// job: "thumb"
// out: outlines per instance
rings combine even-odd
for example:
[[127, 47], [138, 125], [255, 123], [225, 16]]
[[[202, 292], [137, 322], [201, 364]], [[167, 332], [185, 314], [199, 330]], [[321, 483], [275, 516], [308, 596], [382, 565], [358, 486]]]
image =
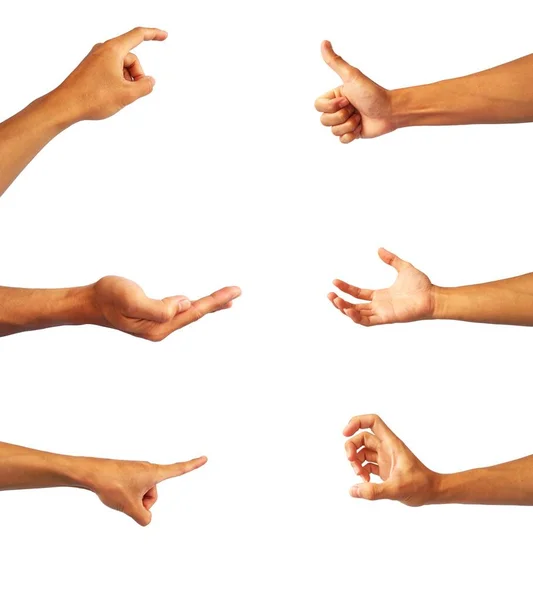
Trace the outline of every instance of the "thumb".
[[382, 261], [396, 269], [397, 273], [410, 266], [408, 262], [403, 260], [396, 255], [383, 248], [378, 249], [378, 254]]
[[143, 294], [139, 294], [135, 299], [135, 303], [127, 316], [135, 318], [142, 319], [159, 323], [164, 323], [172, 319], [175, 315], [188, 309], [191, 305], [190, 300], [184, 296], [175, 296], [166, 298], [162, 300], [158, 300], [149, 298]]
[[355, 69], [341, 57], [335, 53], [330, 42], [328, 41], [323, 41], [321, 47], [321, 51], [322, 57], [328, 66], [332, 69], [345, 81], [352, 75]]
[[350, 490], [350, 495], [355, 498], [361, 498], [367, 500], [371, 500], [388, 499], [388, 496], [386, 492], [386, 488], [384, 484], [368, 483], [362, 483], [353, 486]]
[[151, 93], [154, 87], [155, 83], [155, 79], [150, 76], [143, 76], [132, 83], [137, 98], [145, 96]]
[[147, 510], [141, 502], [140, 505], [136, 505], [128, 514], [132, 518], [140, 525], [144, 527], [150, 524], [152, 518], [152, 514], [150, 510]]

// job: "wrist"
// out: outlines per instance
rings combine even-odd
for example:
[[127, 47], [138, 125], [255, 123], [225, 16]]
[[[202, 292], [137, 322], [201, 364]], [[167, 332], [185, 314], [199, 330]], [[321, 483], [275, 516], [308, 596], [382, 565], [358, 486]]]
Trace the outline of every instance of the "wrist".
[[70, 459], [68, 467], [68, 476], [71, 482], [70, 486], [85, 489], [97, 493], [96, 473], [98, 472], [98, 467], [97, 463], [99, 459], [88, 457], [67, 457]]
[[102, 325], [101, 312], [96, 302], [94, 284], [91, 285], [69, 288], [62, 290], [62, 299], [56, 303], [56, 313], [53, 317], [53, 325], [83, 325], [87, 324]]
[[391, 119], [395, 129], [413, 126], [415, 124], [414, 119], [416, 112], [416, 88], [403, 88], [390, 91]]
[[53, 123], [62, 131], [67, 128], [83, 119], [81, 112], [78, 108], [76, 102], [72, 100], [72, 95], [64, 88], [62, 84], [42, 98], [44, 104], [48, 110]]
[[446, 90], [442, 88], [443, 81], [438, 83], [391, 90], [391, 110], [393, 122], [396, 128], [416, 126], [447, 125], [455, 124], [457, 119], [455, 107]]
[[432, 312], [430, 318], [435, 320], [442, 319], [448, 319], [450, 312], [450, 302], [453, 291], [453, 288], [446, 288], [438, 286], [433, 286], [432, 291]]

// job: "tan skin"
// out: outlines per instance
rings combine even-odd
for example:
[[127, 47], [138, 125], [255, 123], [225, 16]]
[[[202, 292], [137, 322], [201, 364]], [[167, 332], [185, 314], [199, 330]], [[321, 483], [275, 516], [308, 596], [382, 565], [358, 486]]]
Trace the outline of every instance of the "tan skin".
[[146, 76], [138, 57], [130, 51], [144, 41], [164, 41], [168, 34], [160, 29], [138, 27], [129, 32], [100, 44], [96, 44], [75, 70], [56, 89], [36, 100], [17, 114], [0, 124], [0, 196], [4, 193], [29, 162], [56, 136], [69, 127], [81, 121], [103, 119], [110, 117], [126, 106], [152, 92], [155, 82], [154, 77]]
[[152, 518], [151, 510], [158, 498], [157, 485], [167, 479], [178, 477], [201, 467], [207, 462], [207, 457], [200, 457], [188, 461], [163, 465], [140, 461], [130, 461], [70, 456], [51, 453], [0, 442], [0, 491], [57, 487], [76, 487], [86, 489], [95, 493], [103, 504], [115, 510], [125, 513], [142, 526], [148, 525]]
[[[130, 51], [145, 41], [164, 41], [168, 34], [160, 29], [137, 27], [129, 32], [96, 45], [69, 76], [55, 89], [0, 125], [0, 196], [6, 190], [25, 167], [45, 145], [66, 128], [82, 120], [95, 120], [108, 118], [133, 102], [151, 93], [155, 82], [154, 78], [146, 75], [138, 57]], [[160, 341], [173, 332], [201, 318], [207, 314], [231, 307], [232, 303], [240, 294], [239, 287], [225, 287], [193, 302], [181, 294], [157, 300], [149, 298], [138, 284], [121, 277], [107, 276], [93, 284], [81, 287], [56, 290], [41, 290], [0, 287], [0, 336], [60, 325], [94, 324], [113, 328], [152, 341]]]
[[[350, 495], [355, 498], [374, 501], [384, 499], [397, 501], [411, 507], [417, 507], [429, 504], [446, 504], [450, 503], [533, 506], [533, 455], [497, 465], [451, 474], [440, 474], [426, 467], [377, 414], [354, 416], [343, 430], [344, 436], [349, 438], [345, 444], [346, 456], [356, 474], [363, 482], [350, 487]], [[381, 482], [373, 482], [373, 477], [379, 478]]]
[[382, 261], [391, 266], [397, 271], [396, 281], [388, 288], [376, 290], [361, 288], [338, 279], [332, 282], [342, 292], [361, 302], [351, 302], [341, 297], [335, 292], [329, 292], [328, 298], [336, 308], [355, 322], [366, 327], [385, 324], [402, 323], [428, 319], [444, 319], [468, 321], [484, 323], [533, 326], [533, 273], [526, 274], [502, 280], [459, 287], [442, 287], [433, 284], [427, 275], [408, 262], [382, 248], [378, 252]]
[[426, 125], [492, 124], [507, 123], [521, 123], [533, 121], [533, 54], [487, 70], [457, 78], [424, 85], [392, 90], [382, 87], [335, 53], [329, 41], [323, 41], [321, 48], [323, 60], [343, 80], [341, 85], [332, 89], [316, 99], [315, 107], [321, 114], [321, 123], [345, 144], [361, 138], [374, 138], [404, 127]]

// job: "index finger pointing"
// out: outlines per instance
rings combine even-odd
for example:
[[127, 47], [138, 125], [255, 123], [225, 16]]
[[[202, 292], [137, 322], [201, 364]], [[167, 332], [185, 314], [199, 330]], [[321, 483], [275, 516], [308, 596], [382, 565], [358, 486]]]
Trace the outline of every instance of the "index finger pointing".
[[109, 40], [121, 48], [122, 51], [127, 52], [137, 46], [144, 41], [162, 41], [166, 39], [169, 34], [165, 31], [160, 29], [154, 28], [136, 27], [130, 31]]
[[203, 456], [188, 461], [175, 463], [167, 465], [158, 465], [158, 480], [159, 482], [167, 479], [177, 477], [197, 469], [207, 463], [207, 457]]

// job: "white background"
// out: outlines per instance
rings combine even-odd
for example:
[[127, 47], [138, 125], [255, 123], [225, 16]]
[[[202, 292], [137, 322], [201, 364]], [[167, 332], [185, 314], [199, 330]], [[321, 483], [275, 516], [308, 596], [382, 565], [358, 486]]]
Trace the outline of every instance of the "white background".
[[167, 28], [169, 40], [137, 49], [146, 71], [158, 79], [154, 93], [107, 121], [79, 124], [49, 144], [0, 201], [0, 283], [13, 286], [58, 287], [89, 283], [108, 273], [131, 277], [155, 297], [182, 293], [194, 298], [226, 285], [241, 285], [244, 294], [232, 310], [209, 317], [157, 345], [94, 327], [55, 329], [1, 339], [0, 440], [66, 453], [162, 461], [184, 460], [205, 453], [211, 460], [202, 470], [162, 485], [152, 524], [145, 529], [100, 504], [89, 492], [63, 489], [0, 494], [0, 596], [10, 600], [38, 598], [235, 598], [467, 598], [524, 597], [530, 577], [533, 513], [527, 508], [441, 506], [413, 509], [387, 502], [365, 503], [347, 495], [355, 477], [344, 458], [342, 428], [353, 414], [377, 411], [430, 468], [447, 472], [500, 462], [532, 453], [531, 330], [434, 321], [363, 330], [334, 310], [325, 298], [335, 276], [369, 288], [390, 285], [395, 272], [380, 262], [375, 252], [381, 244], [425, 270], [436, 284], [457, 286], [531, 271], [531, 125], [410, 129], [343, 147], [319, 122], [313, 99], [339, 82], [319, 57], [319, 42], [327, 37], [346, 58], [388, 89], [479, 71], [533, 51], [528, 2], [260, 2], [93, 1], [83, 5], [53, 1], [10, 3], [2, 8], [2, 82], [1, 121], [59, 83], [95, 43], [139, 25]]

